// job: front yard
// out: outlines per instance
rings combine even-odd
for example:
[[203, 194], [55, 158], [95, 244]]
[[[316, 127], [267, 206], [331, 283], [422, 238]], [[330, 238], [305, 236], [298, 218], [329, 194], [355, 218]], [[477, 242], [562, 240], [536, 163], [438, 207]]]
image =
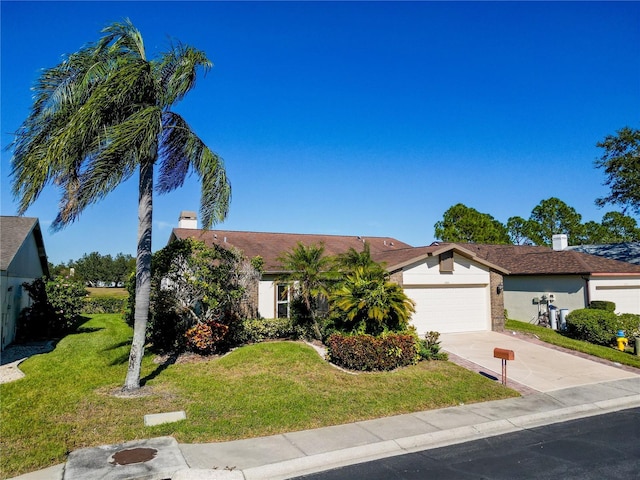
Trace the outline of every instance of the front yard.
[[[69, 452], [79, 448], [171, 434], [180, 443], [217, 442], [320, 427], [410, 412], [517, 396], [515, 392], [481, 376], [448, 362], [425, 362], [392, 372], [351, 374], [338, 370], [322, 360], [312, 348], [300, 342], [270, 342], [241, 347], [223, 358], [199, 359], [167, 365], [154, 363], [152, 353], [144, 358], [142, 376], [151, 395], [137, 398], [119, 398], [112, 395], [122, 385], [126, 372], [131, 331], [118, 315], [101, 314], [92, 316], [78, 332], [61, 340], [52, 353], [32, 357], [20, 366], [27, 378], [0, 386], [1, 409], [0, 418], [0, 477], [5, 478], [64, 462]], [[188, 420], [154, 427], [143, 427], [143, 415], [185, 409]]]

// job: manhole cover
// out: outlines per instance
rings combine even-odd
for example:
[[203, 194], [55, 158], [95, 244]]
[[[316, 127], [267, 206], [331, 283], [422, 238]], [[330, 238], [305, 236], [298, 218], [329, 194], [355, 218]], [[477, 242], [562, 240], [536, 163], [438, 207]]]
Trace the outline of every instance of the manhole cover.
[[157, 455], [157, 450], [153, 448], [135, 448], [118, 451], [114, 454], [110, 463], [118, 465], [126, 465], [144, 462], [151, 460]]

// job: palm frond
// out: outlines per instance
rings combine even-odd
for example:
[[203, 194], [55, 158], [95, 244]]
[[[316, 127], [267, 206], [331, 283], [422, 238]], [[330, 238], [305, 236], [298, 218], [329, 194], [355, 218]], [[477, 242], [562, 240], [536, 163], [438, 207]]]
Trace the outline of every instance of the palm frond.
[[228, 212], [231, 190], [221, 158], [211, 151], [191, 129], [182, 117], [172, 112], [165, 112], [163, 116], [163, 130], [159, 153], [161, 164], [156, 190], [160, 193], [167, 193], [181, 186], [189, 173], [194, 172], [201, 180], [201, 191], [200, 214], [202, 220], [203, 228], [210, 228], [213, 224], [223, 220]]
[[143, 60], [146, 60], [146, 56], [143, 39], [141, 33], [135, 27], [129, 19], [126, 17], [122, 23], [116, 22], [105, 27], [101, 32], [106, 34], [97, 42], [97, 50], [102, 51], [108, 48], [111, 54], [115, 54], [122, 53], [127, 54], [131, 53], [138, 56]]
[[163, 92], [162, 105], [167, 108], [183, 98], [195, 85], [198, 67], [204, 69], [205, 73], [212, 67], [212, 63], [208, 59], [203, 51], [179, 43], [162, 55], [160, 60], [154, 63], [154, 69], [157, 73], [161, 86], [161, 91]]
[[132, 115], [125, 121], [105, 129], [104, 136], [95, 139], [96, 144], [92, 145], [93, 153], [80, 168], [72, 169], [58, 176], [57, 180], [64, 192], [60, 205], [60, 213], [52, 225], [54, 230], [74, 221], [87, 206], [101, 200], [121, 183], [131, 177], [140, 163], [152, 161], [156, 156], [157, 144], [161, 128], [160, 118], [162, 113], [159, 107], [152, 106]]

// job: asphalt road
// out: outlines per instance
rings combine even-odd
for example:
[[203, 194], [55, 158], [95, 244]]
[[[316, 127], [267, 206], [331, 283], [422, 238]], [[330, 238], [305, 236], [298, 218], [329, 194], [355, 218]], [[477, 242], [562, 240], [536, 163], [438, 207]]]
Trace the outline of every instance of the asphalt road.
[[619, 412], [566, 422], [447, 447], [429, 450], [351, 466], [296, 478], [310, 480], [376, 480], [380, 479], [417, 480], [517, 479], [556, 480], [574, 479], [579, 480], [640, 479], [640, 407]]

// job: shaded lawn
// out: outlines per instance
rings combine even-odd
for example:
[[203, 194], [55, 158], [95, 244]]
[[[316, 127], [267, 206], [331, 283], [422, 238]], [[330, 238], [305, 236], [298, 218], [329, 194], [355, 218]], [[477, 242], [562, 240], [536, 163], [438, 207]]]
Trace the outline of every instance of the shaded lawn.
[[640, 357], [636, 356], [632, 353], [632, 348], [628, 346], [627, 351], [621, 351], [613, 347], [595, 345], [585, 341], [570, 338], [552, 329], [524, 322], [513, 320], [507, 320], [505, 326], [506, 329], [534, 335], [544, 342], [592, 355], [597, 357], [633, 367], [640, 368]]
[[[151, 353], [145, 356], [142, 373], [153, 395], [139, 398], [118, 398], [109, 394], [122, 385], [126, 372], [131, 331], [117, 314], [95, 314], [78, 333], [62, 339], [53, 352], [33, 357], [20, 365], [27, 378], [0, 386], [1, 411], [0, 416], [0, 475], [5, 478], [65, 461], [68, 452], [85, 447], [166, 435], [174, 436], [181, 443], [225, 441], [333, 425], [403, 413], [516, 396], [515, 391], [448, 362], [425, 362], [393, 372], [350, 374], [334, 368], [320, 358], [312, 348], [300, 342], [270, 342], [242, 347], [225, 356], [194, 363], [183, 363], [161, 366], [153, 363]], [[143, 427], [143, 415], [185, 409], [188, 420], [154, 427]]]

